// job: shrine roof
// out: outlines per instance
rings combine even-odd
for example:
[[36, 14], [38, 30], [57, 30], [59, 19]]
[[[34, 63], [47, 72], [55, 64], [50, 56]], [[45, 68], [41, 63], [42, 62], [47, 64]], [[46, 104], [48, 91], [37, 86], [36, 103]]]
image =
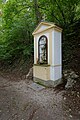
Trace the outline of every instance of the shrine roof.
[[62, 28], [55, 24], [56, 23], [48, 22], [40, 22], [32, 34], [34, 35], [38, 33], [42, 32], [51, 28], [55, 28], [62, 32]]

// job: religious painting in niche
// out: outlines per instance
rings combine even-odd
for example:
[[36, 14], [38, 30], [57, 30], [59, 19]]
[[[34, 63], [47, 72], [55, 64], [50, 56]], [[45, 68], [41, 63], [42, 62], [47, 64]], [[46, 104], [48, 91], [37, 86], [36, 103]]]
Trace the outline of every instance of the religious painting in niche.
[[47, 37], [43, 35], [43, 36], [40, 37], [38, 43], [38, 63], [43, 64], [47, 64], [47, 55], [48, 57], [47, 52]]

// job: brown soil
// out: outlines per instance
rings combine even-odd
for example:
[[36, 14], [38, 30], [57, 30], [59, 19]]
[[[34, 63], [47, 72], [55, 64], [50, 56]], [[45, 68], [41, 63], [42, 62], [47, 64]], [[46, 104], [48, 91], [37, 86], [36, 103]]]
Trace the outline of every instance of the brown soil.
[[80, 120], [80, 90], [79, 83], [80, 85], [80, 80], [78, 77], [76, 85], [72, 88], [68, 90], [65, 90], [63, 84], [62, 86], [58, 86], [56, 89], [50, 88], [46, 88], [42, 90], [37, 92], [30, 88], [29, 88], [28, 84], [29, 85], [34, 82], [33, 81], [32, 79], [23, 79], [15, 75], [7, 73], [2, 73], [1, 71], [0, 76], [0, 120]]

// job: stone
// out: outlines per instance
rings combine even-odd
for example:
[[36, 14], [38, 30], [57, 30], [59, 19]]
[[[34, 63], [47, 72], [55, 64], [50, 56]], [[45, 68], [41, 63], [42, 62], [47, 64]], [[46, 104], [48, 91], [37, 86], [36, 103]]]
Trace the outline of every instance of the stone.
[[71, 118], [72, 118], [72, 115], [68, 116]]
[[76, 82], [75, 78], [76, 79], [79, 77], [74, 71], [70, 69], [71, 70], [67, 70], [63, 71], [64, 78], [65, 78], [67, 82], [65, 86], [65, 88], [69, 88], [73, 87], [73, 86]]
[[72, 91], [71, 94], [74, 95], [75, 93], [76, 92]]
[[64, 77], [67, 77], [67, 73], [64, 73]]
[[77, 94], [80, 94], [78, 91]]
[[45, 87], [36, 83], [31, 83], [33, 84], [28, 85], [29, 87], [36, 91], [39, 91], [45, 88]]
[[76, 73], [72, 71], [70, 74], [72, 79], [73, 77], [74, 79], [79, 77], [80, 76], [76, 75]]
[[74, 84], [74, 80], [70, 78], [67, 80], [67, 85], [66, 83], [65, 88], [71, 88]]
[[62, 98], [65, 100], [66, 100], [66, 97]]
[[80, 97], [78, 94], [77, 97]]
[[33, 76], [33, 68], [30, 68], [30, 69], [27, 75], [26, 74], [26, 79], [28, 79], [28, 78]]
[[71, 111], [71, 109], [68, 110]]

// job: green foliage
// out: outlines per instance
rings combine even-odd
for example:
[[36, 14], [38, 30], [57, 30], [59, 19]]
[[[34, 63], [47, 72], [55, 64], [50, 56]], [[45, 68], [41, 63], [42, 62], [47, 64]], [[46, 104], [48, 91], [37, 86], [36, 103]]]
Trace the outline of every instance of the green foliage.
[[15, 0], [10, 0], [4, 5], [3, 14], [2, 35], [2, 37], [0, 43], [1, 43], [0, 48], [0, 61], [3, 61], [9, 63], [7, 64], [11, 64], [15, 62], [16, 60], [21, 59], [27, 60], [32, 54], [33, 52], [33, 41], [32, 32], [34, 27], [35, 21], [34, 24], [30, 16], [31, 15], [33, 14], [28, 12], [29, 7], [24, 9], [24, 6], [21, 5], [23, 5], [22, 1], [18, 1], [18, 2]]
[[[8, 63], [9, 64], [13, 64], [16, 60], [20, 59], [27, 60], [32, 54], [33, 56], [33, 41], [32, 32], [34, 29], [37, 23], [43, 20], [51, 22], [54, 22], [62, 26], [63, 30], [63, 49], [64, 57], [62, 58], [69, 58], [71, 52], [73, 48], [71, 45], [73, 40], [72, 40], [77, 34], [75, 27], [76, 27], [77, 22], [79, 22], [80, 18], [80, 1], [78, 0], [64, 0], [66, 1], [58, 0], [39, 0], [41, 1], [35, 0], [8, 0], [8, 1], [4, 3], [1, 0], [0, 3], [0, 8], [2, 13], [0, 16], [0, 61], [3, 61]], [[74, 46], [74, 42], [72, 46]]]

